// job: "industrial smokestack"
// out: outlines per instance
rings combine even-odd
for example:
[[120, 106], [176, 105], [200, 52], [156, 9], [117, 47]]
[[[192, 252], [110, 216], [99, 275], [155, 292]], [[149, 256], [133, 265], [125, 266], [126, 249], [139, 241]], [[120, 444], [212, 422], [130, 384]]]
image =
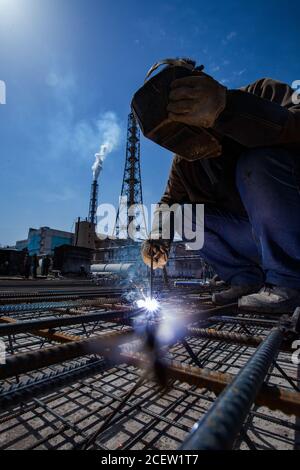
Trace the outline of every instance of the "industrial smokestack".
[[93, 180], [91, 188], [90, 204], [89, 209], [89, 216], [88, 221], [96, 226], [96, 216], [98, 200], [98, 179], [103, 167], [103, 162], [107, 153], [107, 145], [101, 145], [99, 153], [95, 153], [95, 161], [92, 167], [93, 175]]
[[121, 129], [116, 116], [113, 112], [106, 112], [102, 117], [98, 124], [100, 135], [100, 140], [101, 144], [99, 152], [95, 154], [95, 161], [92, 167], [93, 175], [93, 180], [97, 180], [102, 169], [104, 160], [105, 160], [106, 156], [112, 152], [119, 146], [121, 133]]
[[92, 167], [93, 175], [93, 180], [96, 181], [97, 181], [100, 174], [102, 170], [103, 164], [103, 162], [106, 156], [108, 149], [106, 145], [101, 145], [99, 153], [98, 153], [95, 154], [95, 161]]
[[88, 221], [96, 225], [96, 216], [98, 201], [98, 179], [103, 167], [103, 163], [107, 155], [117, 148], [119, 144], [121, 129], [119, 125], [116, 117], [114, 113], [108, 112], [101, 119], [98, 124], [99, 130], [101, 134], [101, 138], [102, 144], [98, 153], [95, 154], [95, 159], [94, 163], [92, 167], [93, 176], [93, 180], [91, 189], [91, 193], [89, 211], [89, 216]]
[[96, 215], [97, 211], [98, 195], [98, 184], [97, 179], [94, 179], [92, 183], [91, 190], [90, 202], [89, 211], [89, 215], [88, 219], [90, 223], [96, 225]]

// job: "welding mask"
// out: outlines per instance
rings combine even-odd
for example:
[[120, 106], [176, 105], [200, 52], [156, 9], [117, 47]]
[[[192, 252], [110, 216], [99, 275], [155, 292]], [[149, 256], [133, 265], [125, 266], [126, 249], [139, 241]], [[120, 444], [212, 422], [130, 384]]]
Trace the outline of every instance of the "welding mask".
[[[171, 83], [177, 79], [191, 76], [204, 75], [203, 66], [196, 67], [196, 63], [188, 59], [165, 59], [153, 65], [148, 73], [144, 84], [134, 95], [132, 101], [132, 109], [144, 136], [165, 148], [187, 160], [191, 161], [206, 158], [215, 157], [221, 154], [222, 148], [216, 134], [211, 130], [192, 126], [182, 123], [169, 120], [167, 108], [168, 104]], [[155, 75], [150, 77], [161, 65], [166, 65], [163, 69]]]

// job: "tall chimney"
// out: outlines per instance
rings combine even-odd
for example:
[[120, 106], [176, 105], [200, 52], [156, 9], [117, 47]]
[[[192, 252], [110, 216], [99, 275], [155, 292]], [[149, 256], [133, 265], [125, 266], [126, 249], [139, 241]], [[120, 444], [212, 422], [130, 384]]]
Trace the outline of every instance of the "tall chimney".
[[90, 202], [89, 207], [89, 214], [88, 218], [89, 222], [95, 225], [96, 225], [96, 216], [98, 201], [98, 183], [96, 179], [94, 179], [92, 183], [91, 190]]

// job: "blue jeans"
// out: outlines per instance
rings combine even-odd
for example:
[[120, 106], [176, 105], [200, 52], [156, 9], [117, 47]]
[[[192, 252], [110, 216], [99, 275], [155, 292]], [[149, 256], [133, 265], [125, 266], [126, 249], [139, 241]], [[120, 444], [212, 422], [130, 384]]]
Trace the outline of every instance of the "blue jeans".
[[236, 168], [236, 186], [249, 217], [244, 217], [211, 207], [205, 209], [205, 237], [204, 246], [200, 253], [207, 262], [211, 264], [222, 279], [234, 285], [268, 283], [278, 286], [300, 289], [300, 157], [280, 148], [260, 148], [247, 150], [239, 157]]

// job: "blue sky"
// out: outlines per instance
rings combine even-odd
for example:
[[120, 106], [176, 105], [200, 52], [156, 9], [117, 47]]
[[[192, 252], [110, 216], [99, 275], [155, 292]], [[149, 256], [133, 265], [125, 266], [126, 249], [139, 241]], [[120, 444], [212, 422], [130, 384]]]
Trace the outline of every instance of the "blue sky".
[[[230, 88], [239, 87], [264, 76], [272, 77], [290, 83], [300, 78], [299, 51], [300, 38], [299, 25], [300, 3], [295, 1], [263, 0], [241, 1], [163, 0], [0, 0], [0, 80], [4, 80], [7, 88], [6, 105], [0, 105], [0, 138], [1, 160], [0, 205], [0, 243], [4, 245], [26, 237], [29, 227], [47, 226], [69, 230], [78, 216], [87, 217], [94, 154], [100, 147], [99, 123], [106, 113], [112, 113], [122, 129], [120, 146], [106, 159], [100, 182], [100, 202], [116, 203], [120, 192], [124, 164], [126, 124], [132, 94], [140, 85], [148, 68], [158, 59], [175, 56], [189, 56], [204, 64], [207, 71]], [[146, 204], [157, 202], [164, 188], [172, 155], [142, 138], [141, 152], [144, 199]]]

